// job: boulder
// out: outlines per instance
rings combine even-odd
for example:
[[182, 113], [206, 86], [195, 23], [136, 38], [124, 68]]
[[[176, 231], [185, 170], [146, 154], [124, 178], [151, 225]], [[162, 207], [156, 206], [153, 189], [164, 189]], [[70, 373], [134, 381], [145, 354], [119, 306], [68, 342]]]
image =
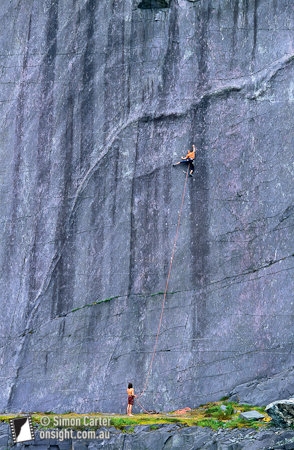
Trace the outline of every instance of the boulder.
[[242, 412], [239, 417], [247, 420], [259, 420], [264, 418], [265, 416], [260, 413], [259, 412], [255, 410], [250, 410], [252, 411]]
[[294, 425], [294, 398], [284, 400], [280, 400], [273, 402], [266, 406], [266, 410], [267, 414], [271, 417], [276, 426], [284, 427], [288, 427]]

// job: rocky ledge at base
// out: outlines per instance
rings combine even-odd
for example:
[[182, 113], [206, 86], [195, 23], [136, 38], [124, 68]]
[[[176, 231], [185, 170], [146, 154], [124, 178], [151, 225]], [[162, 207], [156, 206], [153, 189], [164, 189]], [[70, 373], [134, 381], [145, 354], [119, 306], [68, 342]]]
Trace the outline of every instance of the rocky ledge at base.
[[[93, 440], [89, 441], [67, 440], [62, 441], [52, 440], [41, 440], [37, 432], [34, 440], [16, 444], [19, 450], [96, 450], [100, 449], [109, 450], [173, 450], [252, 450], [289, 450], [294, 449], [294, 431], [286, 431], [285, 429], [275, 428], [271, 430], [262, 430], [258, 431], [251, 429], [217, 430], [219, 431], [214, 431], [208, 428], [192, 427], [182, 427], [178, 425], [169, 424], [160, 426], [155, 430], [147, 426], [136, 426], [132, 432], [128, 433], [123, 433], [114, 428], [107, 428], [110, 433], [110, 438], [106, 440]], [[8, 450], [14, 446], [8, 424], [2, 423], [0, 426], [0, 450]]]

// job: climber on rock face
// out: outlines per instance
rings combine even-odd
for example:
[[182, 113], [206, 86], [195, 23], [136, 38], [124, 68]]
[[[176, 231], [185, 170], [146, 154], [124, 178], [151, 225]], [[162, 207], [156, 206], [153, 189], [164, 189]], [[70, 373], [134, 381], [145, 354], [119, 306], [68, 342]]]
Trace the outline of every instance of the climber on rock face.
[[174, 166], [185, 163], [188, 163], [189, 165], [189, 175], [192, 176], [194, 171], [194, 164], [193, 162], [195, 158], [196, 154], [196, 148], [194, 144], [192, 146], [192, 150], [188, 150], [187, 154], [183, 158], [183, 155], [181, 158], [182, 160], [172, 165]]

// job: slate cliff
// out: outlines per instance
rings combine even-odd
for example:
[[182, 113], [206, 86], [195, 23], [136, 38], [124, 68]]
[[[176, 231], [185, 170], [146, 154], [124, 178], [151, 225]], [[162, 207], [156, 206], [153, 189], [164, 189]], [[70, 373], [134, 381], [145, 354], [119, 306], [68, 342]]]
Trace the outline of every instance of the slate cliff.
[[294, 12], [291, 0], [152, 0], [28, 0], [24, 2], [3, 0], [0, 13], [3, 32], [0, 38], [1, 178], [1, 371], [0, 408], [12, 411], [86, 411], [93, 410], [125, 412], [125, 384], [131, 379], [139, 392], [145, 381], [155, 339], [185, 177], [180, 168], [171, 166], [194, 142], [198, 148], [194, 179], [189, 179], [162, 327], [149, 386], [142, 401], [147, 409], [169, 410], [220, 398], [237, 385], [273, 375], [293, 367], [293, 196], [294, 49], [293, 44]]

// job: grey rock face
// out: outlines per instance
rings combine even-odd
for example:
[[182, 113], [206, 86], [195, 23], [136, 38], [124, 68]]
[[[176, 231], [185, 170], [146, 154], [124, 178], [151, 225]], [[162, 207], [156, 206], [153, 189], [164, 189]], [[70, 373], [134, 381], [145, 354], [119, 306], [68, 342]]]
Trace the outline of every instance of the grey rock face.
[[281, 400], [273, 402], [266, 406], [266, 410], [277, 426], [285, 427], [290, 426], [294, 424], [294, 399], [289, 399], [285, 400]]
[[271, 377], [251, 381], [235, 387], [233, 391], [230, 394], [230, 399], [233, 401], [258, 405], [265, 405], [281, 398], [288, 398], [293, 396], [294, 392], [294, 371], [292, 367]]
[[94, 410], [124, 412], [126, 383], [133, 380], [137, 394], [144, 386], [153, 351], [185, 178], [181, 168], [172, 166], [195, 142], [197, 149], [194, 177], [188, 180], [183, 211], [161, 330], [147, 390], [141, 400], [146, 409], [169, 410], [218, 399], [242, 383], [274, 374], [293, 366], [292, 337], [293, 289], [293, 60], [294, 9], [288, 0], [230, 1], [203, 1], [171, 0], [166, 7], [138, 7], [148, 2], [126, 0], [1, 1], [1, 82], [0, 86], [1, 228], [0, 252], [1, 274], [1, 346], [0, 409], [12, 411], [53, 410], [57, 412]]

